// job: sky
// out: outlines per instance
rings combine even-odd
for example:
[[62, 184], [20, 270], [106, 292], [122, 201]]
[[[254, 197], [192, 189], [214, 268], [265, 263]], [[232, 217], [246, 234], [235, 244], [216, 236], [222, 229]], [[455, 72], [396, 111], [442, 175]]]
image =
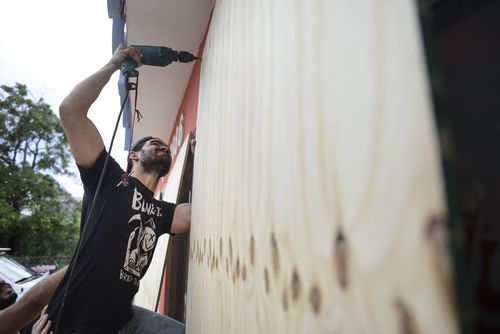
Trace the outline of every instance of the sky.
[[[16, 82], [26, 84], [34, 99], [43, 98], [57, 115], [59, 104], [74, 86], [106, 64], [112, 55], [112, 22], [107, 13], [107, 1], [101, 0], [14, 0], [0, 0], [0, 85], [14, 85]], [[89, 118], [95, 123], [103, 138], [105, 144], [108, 149], [120, 107], [120, 98], [118, 92], [118, 70], [111, 79], [89, 111]], [[76, 167], [73, 161], [70, 168], [77, 176], [73, 178], [57, 178], [63, 186], [76, 197], [82, 197], [83, 191]], [[112, 151], [113, 156], [121, 166], [125, 168], [127, 152], [123, 150], [124, 130], [120, 123]]]

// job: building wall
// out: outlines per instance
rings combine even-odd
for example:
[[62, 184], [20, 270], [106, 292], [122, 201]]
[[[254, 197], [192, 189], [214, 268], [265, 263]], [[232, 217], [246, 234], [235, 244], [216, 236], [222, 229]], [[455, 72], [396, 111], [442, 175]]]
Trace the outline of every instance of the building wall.
[[201, 71], [193, 193], [193, 213], [187, 298], [187, 333], [457, 333], [457, 323], [447, 240], [446, 212], [437, 138], [430, 98], [415, 2], [408, 0], [363, 0], [355, 2], [317, 1], [220, 1], [216, 3], [205, 47]]
[[[195, 64], [186, 88], [182, 102], [176, 117], [176, 121], [172, 132], [169, 136], [169, 145], [172, 151], [173, 161], [171, 172], [160, 180], [157, 189], [165, 192], [170, 191], [173, 186], [175, 190], [175, 195], [170, 198], [170, 202], [176, 202], [179, 189], [179, 184], [182, 177], [181, 173], [177, 176], [178, 180], [172, 181], [172, 171], [176, 168], [183, 168], [185, 156], [181, 154], [183, 153], [182, 147], [187, 146], [186, 140], [191, 132], [196, 132], [196, 121], [198, 108], [199, 88], [201, 61], [197, 60]], [[168, 313], [165, 307], [167, 292], [167, 281], [169, 274], [169, 268], [165, 267], [161, 283], [159, 298], [158, 311], [163, 314]], [[199, 46], [197, 56], [202, 57], [208, 29], [208, 26], [202, 41]], [[182, 161], [178, 161], [178, 156], [182, 156]], [[165, 256], [166, 252], [161, 255]], [[179, 162], [182, 165], [178, 166]]]

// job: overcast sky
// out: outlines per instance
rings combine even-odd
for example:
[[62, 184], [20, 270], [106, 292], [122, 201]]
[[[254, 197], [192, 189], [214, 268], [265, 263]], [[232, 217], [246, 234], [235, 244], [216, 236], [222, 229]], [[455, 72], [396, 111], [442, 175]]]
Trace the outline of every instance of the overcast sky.
[[[61, 101], [76, 84], [103, 66], [112, 56], [111, 43], [112, 20], [107, 16], [107, 0], [45, 0], [0, 0], [0, 85], [12, 85], [16, 82], [26, 84], [36, 100], [42, 96], [56, 114]], [[116, 72], [91, 109], [89, 115], [102, 134], [106, 147], [109, 145], [120, 106], [117, 84], [119, 72]], [[124, 131], [120, 123], [112, 154], [122, 167], [125, 167], [126, 153], [123, 149]], [[60, 179], [61, 183], [74, 195], [80, 197], [83, 193], [79, 177], [72, 179]], [[72, 169], [77, 171], [73, 164]]]

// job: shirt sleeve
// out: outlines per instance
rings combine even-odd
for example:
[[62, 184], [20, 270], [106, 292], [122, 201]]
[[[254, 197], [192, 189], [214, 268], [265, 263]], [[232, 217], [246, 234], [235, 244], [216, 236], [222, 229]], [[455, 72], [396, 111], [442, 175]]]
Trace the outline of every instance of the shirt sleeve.
[[[106, 160], [108, 156], [108, 152], [104, 149], [103, 149], [96, 160], [93, 166], [87, 169], [77, 165], [84, 188], [85, 192], [93, 195], [97, 188], [102, 171], [106, 163]], [[113, 183], [117, 183], [120, 181], [123, 171], [119, 164], [115, 161], [113, 157], [109, 156], [108, 164], [106, 168], [106, 175], [103, 180], [103, 186], [105, 186]]]
[[164, 202], [165, 220], [165, 224], [163, 224], [162, 233], [167, 233], [171, 235], [175, 235], [176, 234], [170, 232], [173, 220], [175, 210], [177, 206], [177, 205], [172, 203], [166, 202]]

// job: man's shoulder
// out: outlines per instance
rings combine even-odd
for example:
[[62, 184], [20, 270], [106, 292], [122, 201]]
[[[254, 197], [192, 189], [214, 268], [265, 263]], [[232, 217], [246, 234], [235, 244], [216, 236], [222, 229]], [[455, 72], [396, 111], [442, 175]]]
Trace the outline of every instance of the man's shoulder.
[[81, 178], [84, 184], [89, 181], [93, 183], [100, 178], [100, 176], [103, 170], [106, 169], [106, 177], [107, 179], [111, 178], [116, 179], [121, 177], [124, 171], [121, 167], [111, 155], [109, 155], [107, 151], [103, 149], [93, 164], [89, 168], [85, 168], [78, 166]]

